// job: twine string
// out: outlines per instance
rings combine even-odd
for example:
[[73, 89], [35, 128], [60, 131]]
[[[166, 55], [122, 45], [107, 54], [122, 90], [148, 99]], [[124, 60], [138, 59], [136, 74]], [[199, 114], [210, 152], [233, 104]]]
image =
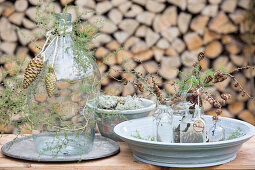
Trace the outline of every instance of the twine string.
[[[43, 53], [44, 52], [46, 47], [51, 35], [51, 31], [49, 31], [46, 33], [46, 37], [47, 37], [42, 49], [38, 55], [36, 57]], [[45, 55], [43, 55], [43, 62], [45, 59]]]
[[54, 48], [53, 59], [51, 66], [53, 67], [56, 59], [57, 50], [58, 46], [59, 36], [58, 37], [57, 35], [56, 40]]

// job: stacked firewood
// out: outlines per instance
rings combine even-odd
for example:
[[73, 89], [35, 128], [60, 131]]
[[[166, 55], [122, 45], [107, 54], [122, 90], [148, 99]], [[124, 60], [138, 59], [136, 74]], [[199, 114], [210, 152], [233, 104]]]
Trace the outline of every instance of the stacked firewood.
[[[253, 52], [252, 58], [254, 63], [255, 39], [252, 40], [253, 45], [250, 51], [249, 46], [249, 22], [247, 19], [250, 0], [62, 0], [53, 2], [56, 12], [61, 12], [66, 3], [70, 6], [75, 5], [79, 6], [79, 11], [94, 10], [98, 13], [91, 13], [84, 17], [84, 21], [92, 23], [100, 19], [105, 20], [104, 25], [101, 30], [101, 35], [94, 40], [95, 55], [100, 70], [102, 74], [102, 88], [106, 93], [110, 93], [116, 95], [131, 95], [135, 93], [135, 87], [130, 83], [125, 86], [120, 86], [121, 82], [116, 81], [115, 78], [120, 79], [124, 78], [128, 80], [132, 80], [132, 76], [122, 71], [125, 69], [129, 69], [133, 68], [143, 76], [147, 74], [152, 74], [158, 86], [162, 89], [166, 89], [169, 93], [174, 93], [174, 88], [170, 84], [181, 76], [179, 70], [185, 74], [190, 71], [198, 53], [205, 50], [206, 58], [201, 63], [202, 71], [210, 67], [217, 69], [223, 67], [229, 72], [234, 70], [235, 68], [247, 65], [249, 60], [250, 52]], [[6, 59], [8, 55], [17, 56], [28, 60], [33, 58], [34, 54], [39, 52], [37, 46], [41, 47], [44, 41], [41, 35], [35, 33], [44, 31], [36, 27], [35, 21], [37, 0], [22, 0], [10, 1], [0, 0], [0, 36], [1, 40], [0, 47], [0, 74], [3, 69], [8, 70], [16, 67], [17, 63]], [[229, 92], [232, 96], [223, 110], [223, 116], [239, 118], [249, 122], [255, 124], [255, 101], [242, 96], [232, 80], [228, 78], [227, 80], [210, 89], [217, 97], [224, 92]], [[234, 74], [242, 86], [247, 92], [251, 93], [251, 79], [255, 74], [255, 69], [251, 72], [247, 70], [243, 72], [238, 72]], [[214, 114], [215, 112], [208, 102], [203, 105], [208, 114]], [[73, 14], [73, 20], [77, 17], [75, 9], [70, 7], [68, 11]], [[34, 39], [39, 39], [34, 43], [29, 42]], [[112, 53], [117, 50], [116, 54]], [[26, 39], [22, 34], [26, 35]], [[118, 51], [122, 46], [122, 50]]]

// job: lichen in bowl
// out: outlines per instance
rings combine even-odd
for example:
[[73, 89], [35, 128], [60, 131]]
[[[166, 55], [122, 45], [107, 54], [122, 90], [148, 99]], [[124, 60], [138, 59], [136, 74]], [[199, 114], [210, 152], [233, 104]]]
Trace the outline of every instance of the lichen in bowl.
[[112, 139], [116, 141], [123, 141], [113, 132], [113, 128], [119, 123], [128, 120], [146, 117], [155, 107], [156, 106], [154, 102], [150, 100], [142, 98], [128, 96], [126, 97], [121, 97], [105, 95], [103, 95], [98, 98], [97, 106], [92, 102], [88, 104], [88, 107], [95, 110], [96, 114], [98, 118], [97, 123], [101, 135]]

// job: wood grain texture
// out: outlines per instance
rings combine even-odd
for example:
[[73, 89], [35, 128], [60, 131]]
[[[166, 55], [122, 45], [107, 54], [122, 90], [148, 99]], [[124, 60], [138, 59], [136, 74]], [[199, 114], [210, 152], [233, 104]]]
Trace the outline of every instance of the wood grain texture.
[[[160, 167], [142, 163], [134, 159], [131, 151], [128, 147], [126, 143], [119, 142], [120, 148], [120, 153], [114, 156], [102, 159], [97, 160], [80, 162], [80, 163], [75, 162], [71, 163], [39, 163], [27, 161], [18, 160], [9, 158], [0, 153], [0, 170], [19, 169], [19, 170], [26, 169], [49, 169], [53, 170], [58, 169], [66, 170], [64, 169], [73, 170], [80, 170], [84, 169], [89, 170], [94, 170], [96, 169], [105, 170], [109, 169], [114, 170], [127, 170], [125, 169], [140, 170], [150, 169], [157, 170], [163, 169], [165, 170], [169, 169], [174, 170], [179, 168], [168, 168]], [[231, 162], [223, 165], [205, 168], [195, 168], [198, 169], [255, 169], [255, 136], [247, 142], [243, 144], [237, 155], [237, 158]], [[2, 135], [0, 138], [0, 146], [13, 139], [17, 136], [15, 135]]]

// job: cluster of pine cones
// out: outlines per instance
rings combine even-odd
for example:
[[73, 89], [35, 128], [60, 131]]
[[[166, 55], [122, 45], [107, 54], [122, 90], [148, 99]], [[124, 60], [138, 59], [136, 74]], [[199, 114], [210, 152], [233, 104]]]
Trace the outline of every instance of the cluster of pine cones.
[[227, 75], [223, 72], [221, 71], [217, 71], [214, 73], [214, 77], [213, 79], [211, 75], [210, 77], [210, 75], [205, 78], [204, 83], [210, 83], [212, 80], [213, 83], [217, 83], [222, 82], [227, 79]]
[[222, 94], [220, 99], [216, 100], [212, 97], [210, 96], [206, 93], [206, 95], [205, 100], [207, 101], [212, 105], [217, 108], [220, 108], [225, 105], [227, 100], [231, 98], [231, 95], [229, 94]]
[[[215, 99], [213, 103], [217, 103], [215, 105], [217, 106], [214, 106], [219, 108], [215, 111], [217, 113], [215, 114], [217, 115], [213, 116], [213, 120], [218, 120], [218, 116], [222, 113], [222, 109], [221, 108], [224, 104], [225, 106], [226, 101], [231, 98], [231, 95], [229, 94], [222, 94], [221, 97], [222, 98], [217, 101]], [[205, 99], [210, 102], [210, 97], [209, 97], [207, 98]]]
[[[24, 90], [25, 89], [28, 88], [31, 84], [38, 76], [42, 70], [43, 68], [43, 62], [42, 55], [39, 55], [30, 61], [26, 69], [25, 70], [23, 85]], [[54, 90], [56, 86], [56, 76], [54, 70], [54, 68], [49, 66], [49, 68], [48, 72], [45, 77], [45, 84], [47, 93], [49, 97], [52, 97], [54, 92]]]
[[[186, 101], [188, 101], [193, 104], [195, 104], [189, 109], [193, 109], [196, 104], [198, 104], [198, 97], [204, 95], [205, 95], [205, 100], [215, 107], [219, 109], [216, 110], [217, 115], [221, 114], [222, 110], [220, 108], [226, 104], [226, 100], [227, 100], [232, 97], [231, 96], [230, 94], [222, 94], [220, 99], [216, 100], [210, 95], [209, 96], [208, 92], [199, 91], [197, 90], [201, 88], [201, 85], [199, 85], [194, 89], [190, 89], [188, 92], [189, 95], [187, 96]], [[227, 79], [228, 75], [221, 71], [216, 71], [213, 76], [209, 75], [205, 78], [204, 83], [206, 83], [206, 84], [211, 82], [214, 83], [218, 83], [223, 81]], [[197, 73], [203, 69], [201, 67], [199, 62], [203, 60], [205, 56], [204, 52], [200, 52], [197, 57], [198, 61], [193, 63], [194, 70], [193, 73], [195, 74], [199, 74]], [[182, 102], [182, 98], [179, 94], [171, 99], [171, 104], [175, 104], [180, 102], [181, 100]], [[202, 100], [199, 100], [199, 106], [202, 106]]]
[[[166, 101], [165, 98], [163, 98], [162, 94], [160, 89], [156, 83], [153, 79], [153, 76], [152, 79], [152, 84], [154, 85], [150, 86], [151, 85], [146, 86], [147, 89], [151, 89], [149, 90], [151, 94], [155, 94], [160, 103], [161, 104], [162, 104]], [[136, 91], [144, 92], [145, 90], [144, 84], [140, 82], [139, 83], [139, 78], [140, 80], [143, 76], [142, 73], [138, 72], [137, 72], [133, 69], [130, 71], [134, 73], [136, 77], [134, 82], [132, 82], [133, 85]], [[131, 81], [129, 81], [125, 78], [124, 78], [120, 81], [124, 84], [122, 85], [126, 85]]]

